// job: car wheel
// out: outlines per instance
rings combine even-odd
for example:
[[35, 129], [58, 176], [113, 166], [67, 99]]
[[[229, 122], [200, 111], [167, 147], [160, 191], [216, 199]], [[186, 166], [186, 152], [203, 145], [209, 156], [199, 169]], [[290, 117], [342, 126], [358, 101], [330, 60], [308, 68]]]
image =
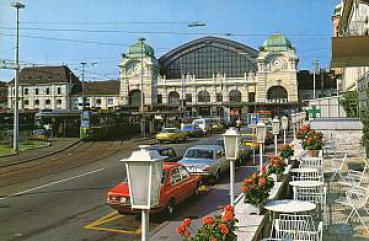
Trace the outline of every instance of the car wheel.
[[175, 200], [172, 198], [168, 203], [165, 210], [165, 213], [167, 217], [171, 217], [174, 213], [175, 209]]

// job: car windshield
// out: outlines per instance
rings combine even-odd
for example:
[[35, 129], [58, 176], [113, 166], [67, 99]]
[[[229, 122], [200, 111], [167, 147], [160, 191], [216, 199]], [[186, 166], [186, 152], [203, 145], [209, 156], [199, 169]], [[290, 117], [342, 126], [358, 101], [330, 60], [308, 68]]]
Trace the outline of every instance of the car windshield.
[[213, 150], [199, 149], [191, 149], [187, 151], [185, 155], [186, 158], [197, 158], [208, 159], [212, 159], [213, 157]]
[[217, 140], [216, 139], [215, 144], [220, 146], [224, 146], [224, 140]]
[[197, 125], [200, 125], [204, 122], [200, 121], [194, 121], [193, 123]]
[[176, 133], [176, 129], [172, 128], [174, 129], [168, 129], [170, 128], [166, 129], [162, 129], [161, 133]]

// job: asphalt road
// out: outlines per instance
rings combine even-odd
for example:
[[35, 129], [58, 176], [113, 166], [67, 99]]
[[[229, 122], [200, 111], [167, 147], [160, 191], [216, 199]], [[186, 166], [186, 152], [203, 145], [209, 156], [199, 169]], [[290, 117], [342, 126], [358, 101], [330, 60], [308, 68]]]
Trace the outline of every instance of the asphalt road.
[[[118, 145], [108, 151], [104, 145], [94, 145], [77, 147], [73, 150], [69, 150], [42, 162], [7, 171], [0, 173], [0, 232], [0, 241], [82, 241], [87, 240], [91, 241], [104, 240], [136, 240], [140, 231], [139, 226], [140, 220], [135, 216], [124, 216], [116, 215], [105, 203], [106, 191], [125, 178], [125, 172], [119, 160], [128, 156], [132, 150], [142, 143], [124, 144], [114, 143], [110, 146]], [[190, 140], [185, 143], [173, 145], [179, 155], [183, 155], [185, 149], [195, 144], [209, 144], [218, 136], [211, 136], [206, 138]], [[153, 229], [162, 224], [163, 220], [155, 220], [149, 225]], [[203, 203], [198, 205], [207, 205]]]

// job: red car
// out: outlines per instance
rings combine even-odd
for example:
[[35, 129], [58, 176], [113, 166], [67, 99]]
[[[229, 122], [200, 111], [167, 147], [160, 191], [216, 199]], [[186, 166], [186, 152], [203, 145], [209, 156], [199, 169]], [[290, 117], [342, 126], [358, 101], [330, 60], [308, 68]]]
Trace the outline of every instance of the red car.
[[[176, 205], [190, 197], [198, 194], [198, 188], [201, 180], [201, 176], [190, 175], [186, 168], [177, 163], [169, 162], [165, 162], [163, 165], [162, 179], [160, 191], [160, 200], [158, 205], [150, 209], [151, 214], [152, 213], [164, 212], [169, 216], [173, 214]], [[112, 208], [118, 210], [119, 213], [124, 214], [138, 214], [141, 210], [132, 210], [130, 204], [128, 182], [122, 182], [111, 189], [107, 195], [107, 204]]]

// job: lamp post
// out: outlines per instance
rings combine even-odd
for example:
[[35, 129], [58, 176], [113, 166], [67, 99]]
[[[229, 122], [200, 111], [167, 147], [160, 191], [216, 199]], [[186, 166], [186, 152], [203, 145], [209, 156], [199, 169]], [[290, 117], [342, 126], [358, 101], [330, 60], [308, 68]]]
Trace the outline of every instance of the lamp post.
[[230, 204], [234, 206], [234, 187], [235, 177], [234, 179], [235, 173], [235, 161], [239, 158], [240, 146], [240, 134], [238, 130], [234, 127], [232, 127], [226, 131], [223, 135], [225, 148], [225, 153], [226, 159], [230, 161]]
[[128, 181], [131, 209], [141, 209], [141, 241], [147, 241], [149, 237], [149, 211], [151, 207], [156, 205], [159, 203], [160, 195], [160, 187], [163, 161], [165, 157], [159, 155], [158, 151], [150, 151], [142, 148], [138, 151], [134, 151], [128, 159], [121, 160], [125, 165]]
[[15, 101], [14, 108], [14, 115], [13, 120], [14, 118], [13, 129], [13, 149], [16, 153], [18, 151], [19, 127], [19, 120], [18, 111], [19, 113], [18, 107], [19, 109], [18, 91], [19, 69], [20, 69], [19, 64], [19, 10], [25, 8], [25, 5], [22, 4], [18, 2], [16, 2], [11, 4], [12, 7], [16, 8], [16, 37], [15, 58], [15, 71], [14, 86], [15, 92], [14, 97]]
[[145, 46], [144, 45], [144, 41], [147, 40], [143, 37], [139, 37], [138, 39], [140, 43], [141, 52], [140, 57], [140, 66], [141, 64], [140, 73], [140, 78], [141, 96], [141, 111], [142, 115], [141, 126], [143, 137], [144, 139], [146, 136], [146, 121], [144, 111], [145, 100], [144, 99], [144, 88], [143, 84], [144, 70], [143, 60], [144, 56], [144, 50]]
[[256, 126], [256, 136], [257, 142], [259, 145], [259, 159], [260, 163], [259, 165], [260, 171], [262, 170], [263, 156], [263, 144], [265, 143], [266, 131], [266, 127], [264, 123], [259, 122]]
[[286, 132], [288, 128], [288, 118], [285, 116], [284, 115], [281, 119], [281, 122], [284, 136], [283, 143], [286, 144]]
[[296, 125], [296, 115], [295, 114], [291, 114], [291, 121], [293, 129], [293, 133], [294, 141], [296, 140], [296, 136], [295, 135], [296, 130], [295, 127], [296, 129], [295, 123]]
[[280, 122], [278, 118], [276, 117], [275, 116], [272, 122], [272, 130], [274, 137], [275, 154], [276, 156], [278, 153], [278, 136], [280, 129]]

